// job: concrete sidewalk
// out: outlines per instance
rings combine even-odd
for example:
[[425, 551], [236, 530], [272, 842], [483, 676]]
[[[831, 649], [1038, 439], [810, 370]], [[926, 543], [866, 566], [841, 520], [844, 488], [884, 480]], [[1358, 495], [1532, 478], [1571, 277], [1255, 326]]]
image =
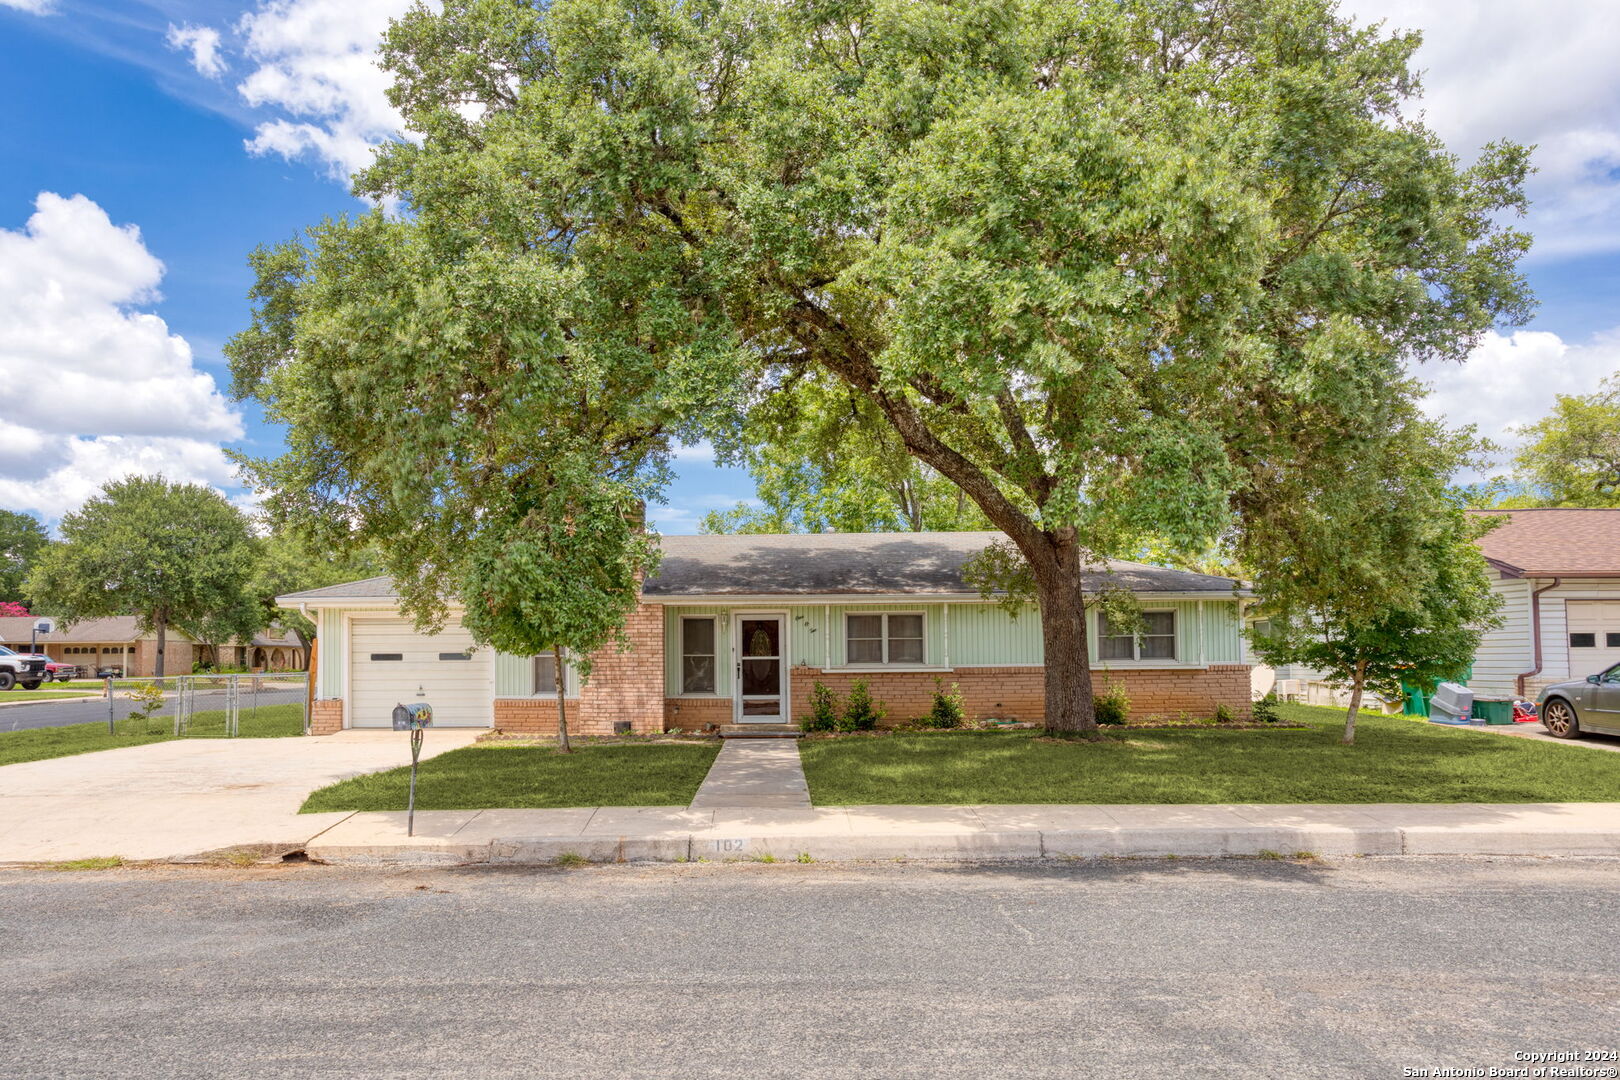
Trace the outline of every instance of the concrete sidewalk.
[[859, 860], [898, 859], [987, 860], [1103, 856], [1218, 856], [1309, 853], [1321, 855], [1620, 855], [1620, 803], [1528, 804], [880, 806], [817, 808], [621, 808], [418, 812], [415, 837], [405, 837], [404, 813], [358, 813], [326, 830], [304, 848], [312, 859], [350, 865], [543, 864], [568, 855], [596, 861], [771, 859]]
[[727, 740], [691, 802], [691, 809], [740, 808], [807, 809], [812, 806], [796, 740], [780, 739]]

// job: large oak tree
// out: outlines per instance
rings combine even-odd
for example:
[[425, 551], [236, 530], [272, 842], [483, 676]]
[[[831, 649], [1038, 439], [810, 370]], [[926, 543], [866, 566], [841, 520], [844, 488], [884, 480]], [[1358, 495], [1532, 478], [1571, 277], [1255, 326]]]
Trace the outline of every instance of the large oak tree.
[[[1521, 208], [1527, 152], [1500, 142], [1465, 167], [1412, 111], [1414, 36], [1355, 26], [1327, 0], [553, 0], [450, 0], [413, 10], [391, 29], [383, 49], [396, 103], [419, 139], [389, 144], [356, 183], [360, 193], [391, 201], [456, 262], [533, 269], [537, 293], [566, 278], [597, 301], [565, 320], [542, 312], [546, 347], [590, 350], [605, 377], [672, 364], [731, 373], [740, 351], [758, 399], [808, 381], [854, 393], [907, 452], [964, 491], [1026, 561], [1044, 617], [1047, 725], [1073, 731], [1093, 726], [1082, 571], [1152, 540], [1195, 551], [1225, 534], [1246, 564], [1267, 573], [1302, 504], [1331, 498], [1335, 472], [1378, 443], [1413, 395], [1403, 364], [1462, 358], [1487, 327], [1526, 316], [1530, 300], [1514, 265], [1529, 241], [1500, 220]], [[484, 378], [437, 402], [465, 419], [466, 433], [430, 448], [453, 462], [487, 444], [481, 424], [525, 436], [500, 385]], [[396, 355], [426, 358], [447, 347], [381, 301], [354, 334], [394, 333]], [[279, 398], [295, 442], [339, 417], [324, 389], [317, 404]], [[355, 252], [362, 275], [393, 274], [387, 260], [418, 257], [403, 240]], [[509, 338], [526, 315], [503, 308], [452, 342]], [[329, 321], [330, 308], [314, 301], [294, 314], [305, 323]], [[434, 377], [402, 358], [399, 380]], [[480, 304], [447, 290], [443, 304]]]

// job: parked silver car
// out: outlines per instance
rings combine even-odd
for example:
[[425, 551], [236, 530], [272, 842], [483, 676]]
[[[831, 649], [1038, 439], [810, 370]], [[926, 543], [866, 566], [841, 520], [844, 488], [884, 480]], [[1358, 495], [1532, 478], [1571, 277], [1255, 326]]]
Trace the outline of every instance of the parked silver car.
[[1620, 665], [1615, 665], [1602, 673], [1588, 676], [1584, 679], [1554, 684], [1544, 688], [1538, 698], [1538, 713], [1548, 733], [1559, 738], [1577, 738], [1583, 733], [1620, 735]]

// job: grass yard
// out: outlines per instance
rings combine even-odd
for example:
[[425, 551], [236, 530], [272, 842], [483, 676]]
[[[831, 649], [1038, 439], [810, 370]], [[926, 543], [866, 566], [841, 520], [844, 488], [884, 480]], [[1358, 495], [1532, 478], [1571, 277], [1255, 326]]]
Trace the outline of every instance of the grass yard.
[[[172, 717], [159, 716], [142, 721], [120, 720], [115, 734], [109, 734], [106, 723], [101, 722], [0, 732], [0, 766], [165, 741], [174, 738]], [[242, 708], [239, 719], [240, 737], [282, 737], [302, 734], [303, 706], [299, 704], [280, 704], [252, 709]], [[224, 737], [225, 710], [197, 712], [191, 719], [189, 729], [192, 737]]]
[[[553, 808], [611, 806], [687, 806], [720, 750], [719, 739], [710, 742], [585, 744], [564, 756], [551, 747], [505, 747], [497, 745], [476, 745], [444, 753], [420, 764], [416, 808], [427, 810], [506, 808]], [[410, 768], [403, 768], [355, 777], [312, 792], [300, 812], [403, 810], [406, 804]]]
[[1620, 801], [1620, 755], [1364, 713], [1358, 721], [1356, 746], [1340, 746], [1343, 710], [1282, 704], [1282, 718], [1307, 724], [1308, 730], [1221, 730], [1123, 731], [1103, 743], [1040, 741], [1037, 732], [982, 732], [804, 740], [800, 745], [812, 801], [818, 805], [903, 804], [1022, 804], [1377, 803]]

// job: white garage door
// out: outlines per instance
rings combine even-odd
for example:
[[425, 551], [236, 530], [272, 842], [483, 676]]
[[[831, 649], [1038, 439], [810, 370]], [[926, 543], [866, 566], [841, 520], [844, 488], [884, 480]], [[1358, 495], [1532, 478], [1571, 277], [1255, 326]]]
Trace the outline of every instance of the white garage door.
[[351, 629], [350, 700], [353, 727], [391, 727], [394, 706], [424, 701], [433, 707], [433, 727], [488, 727], [492, 725], [493, 651], [483, 648], [467, 656], [473, 642], [466, 632], [453, 626], [436, 635], [419, 634], [408, 623], [397, 620], [355, 620]]
[[1568, 640], [1569, 668], [1571, 677], [1580, 678], [1601, 672], [1620, 662], [1620, 601], [1572, 601], [1566, 603]]

